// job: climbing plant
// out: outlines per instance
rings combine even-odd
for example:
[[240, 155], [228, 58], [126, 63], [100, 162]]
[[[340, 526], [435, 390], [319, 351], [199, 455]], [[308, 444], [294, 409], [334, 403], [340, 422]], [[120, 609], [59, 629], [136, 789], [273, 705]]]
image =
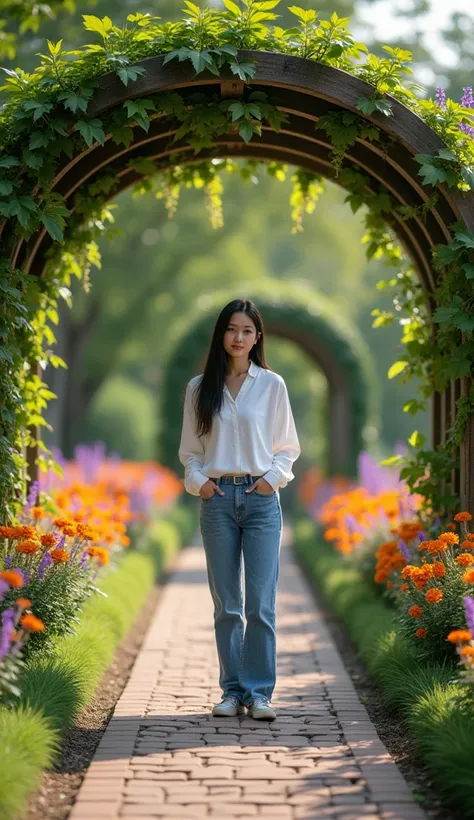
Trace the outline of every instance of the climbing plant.
[[[0, 120], [0, 213], [3, 217], [0, 253], [0, 287], [3, 297], [0, 313], [0, 505], [3, 509], [24, 490], [27, 447], [32, 444], [31, 428], [45, 423], [41, 413], [51, 395], [39, 374], [48, 365], [63, 366], [53, 350], [58, 298], [70, 299], [70, 277], [82, 278], [88, 289], [90, 265], [101, 265], [96, 241], [105, 229], [113, 230], [113, 215], [107, 204], [118, 183], [115, 175], [107, 171], [77, 191], [72, 204], [50, 189], [58, 163], [109, 139], [128, 148], [137, 130], [149, 131], [151, 121], [161, 116], [180, 123], [172, 143], [176, 150], [172, 169], [143, 157], [128, 164], [141, 178], [136, 191], [149, 192], [158, 178], [156, 195], [164, 200], [170, 216], [175, 212], [181, 186], [202, 187], [213, 226], [222, 225], [222, 171], [239, 172], [247, 179], [256, 173], [257, 164], [207, 160], [188, 167], [189, 159], [212, 147], [217, 138], [233, 130], [245, 144], [261, 133], [264, 124], [277, 132], [287, 121], [276, 99], [250, 88], [256, 67], [247, 50], [287, 53], [349, 73], [367, 82], [372, 93], [356, 102], [361, 115], [329, 113], [316, 124], [332, 139], [334, 173], [349, 190], [348, 198], [353, 210], [368, 204], [367, 231], [369, 256], [387, 254], [390, 262], [400, 266], [401, 258], [385, 219], [390, 209], [406, 219], [410, 215], [383, 190], [368, 195], [364, 181], [344, 166], [344, 153], [359, 139], [380, 141], [379, 129], [366, 116], [392, 117], [394, 101], [399, 101], [416, 113], [441, 137], [445, 145], [435, 156], [418, 156], [421, 183], [432, 188], [439, 182], [467, 193], [474, 188], [471, 107], [456, 102], [420, 99], [420, 87], [404, 81], [411, 72], [409, 51], [384, 46], [384, 57], [373, 55], [350, 35], [347, 18], [318, 19], [317, 11], [291, 7], [296, 24], [288, 30], [277, 25], [279, 0], [224, 0], [225, 11], [202, 9], [187, 0], [185, 18], [172, 24], [152, 15], [131, 13], [121, 28], [108, 19], [84, 15], [84, 26], [96, 41], [77, 50], [64, 50], [62, 41], [48, 44], [34, 73], [8, 69], [2, 90], [6, 97]], [[460, 225], [451, 244], [436, 249], [436, 262], [443, 275], [434, 297], [437, 309], [431, 317], [408, 266], [395, 276], [403, 289], [396, 306], [409, 311], [404, 333], [407, 353], [393, 372], [424, 377], [424, 401], [435, 373], [437, 390], [453, 373], [448, 362], [457, 360], [457, 373], [465, 373], [474, 361], [473, 316], [471, 291], [473, 237]], [[176, 92], [143, 96], [133, 90], [147, 72], [145, 58], [162, 55], [164, 64], [174, 61], [190, 63], [197, 75], [205, 71], [219, 77], [224, 70], [244, 85], [241, 97], [225, 99], [211, 92], [185, 96]], [[43, 226], [54, 241], [45, 274], [34, 281], [9, 262], [17, 237], [31, 238]], [[301, 229], [304, 213], [311, 213], [322, 189], [320, 176], [296, 170], [291, 205], [295, 231]], [[114, 72], [130, 94], [123, 104], [99, 117], [94, 114], [94, 96], [100, 76]], [[474, 399], [464, 395], [451, 441], [458, 441], [463, 436], [463, 422], [474, 410]], [[277, 180], [284, 178], [288, 168], [272, 162], [267, 169]], [[442, 354], [432, 335], [434, 327], [446, 346]], [[455, 359], [461, 335], [465, 351]], [[377, 316], [377, 324], [391, 319]], [[419, 407], [415, 399], [408, 412]], [[415, 481], [413, 469], [406, 477]]]

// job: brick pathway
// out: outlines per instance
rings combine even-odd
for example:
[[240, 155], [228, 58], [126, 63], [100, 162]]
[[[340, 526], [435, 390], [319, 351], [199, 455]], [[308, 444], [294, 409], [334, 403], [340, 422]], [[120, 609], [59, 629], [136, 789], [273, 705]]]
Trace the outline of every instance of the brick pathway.
[[375, 731], [343, 665], [339, 655], [287, 545], [289, 534], [285, 527], [281, 553], [281, 569], [277, 597], [278, 678], [272, 701], [279, 715], [273, 723], [259, 722], [247, 716], [217, 719], [209, 714], [213, 704], [221, 699], [212, 618], [212, 602], [207, 583], [204, 554], [200, 544], [183, 549], [177, 567], [165, 589], [126, 688], [120, 698], [81, 787], [68, 820], [106, 820], [110, 818], [185, 820], [204, 817], [225, 818], [326, 818], [332, 820], [424, 820], [425, 815], [413, 801], [405, 781]]

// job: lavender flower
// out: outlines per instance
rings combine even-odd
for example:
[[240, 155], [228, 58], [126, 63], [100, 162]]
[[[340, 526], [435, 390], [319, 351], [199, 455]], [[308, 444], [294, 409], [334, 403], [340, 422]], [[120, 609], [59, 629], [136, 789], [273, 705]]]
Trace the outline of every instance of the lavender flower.
[[12, 556], [6, 556], [4, 562], [5, 569], [6, 568], [12, 567], [11, 566], [13, 558]]
[[37, 577], [41, 582], [44, 578], [45, 572], [48, 567], [54, 562], [49, 552], [46, 552], [43, 557], [38, 567]]
[[461, 106], [468, 108], [474, 108], [474, 100], [473, 91], [472, 87], [463, 87], [463, 95], [461, 101]]
[[446, 97], [444, 89], [440, 87], [439, 86], [436, 90], [436, 101], [438, 105], [442, 108], [446, 108]]
[[467, 596], [464, 599], [464, 606], [466, 618], [467, 626], [473, 636], [474, 634], [474, 598]]
[[5, 594], [9, 589], [9, 585], [4, 579], [0, 579], [0, 600], [2, 600]]
[[399, 541], [398, 547], [400, 551], [408, 562], [411, 560], [410, 552], [403, 541]]
[[79, 563], [80, 569], [81, 569], [85, 570], [89, 565], [89, 554], [85, 551], [84, 551], [81, 556], [80, 562]]
[[13, 630], [15, 612], [13, 608], [9, 606], [2, 614], [2, 621], [0, 635], [0, 660], [6, 656], [9, 650], [11, 642], [11, 633]]
[[31, 578], [31, 573], [29, 569], [25, 569], [23, 572], [24, 581], [24, 585], [30, 584], [29, 583]]

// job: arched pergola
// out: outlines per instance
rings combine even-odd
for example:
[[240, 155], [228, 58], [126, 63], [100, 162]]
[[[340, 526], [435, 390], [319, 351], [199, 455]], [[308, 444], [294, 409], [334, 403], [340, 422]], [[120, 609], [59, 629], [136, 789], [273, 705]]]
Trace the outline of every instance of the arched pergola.
[[[432, 155], [445, 146], [441, 139], [423, 120], [395, 99], [391, 99], [393, 116], [387, 117], [381, 114], [365, 115], [357, 108], [358, 98], [373, 96], [373, 88], [356, 77], [340, 70], [290, 55], [255, 51], [241, 51], [238, 58], [251, 58], [257, 69], [250, 88], [271, 94], [279, 109], [287, 113], [289, 119], [278, 133], [264, 124], [261, 137], [255, 136], [247, 145], [236, 132], [217, 138], [211, 148], [202, 151], [197, 157], [246, 157], [295, 165], [334, 179], [334, 169], [329, 158], [333, 147], [325, 133], [314, 128], [320, 117], [328, 112], [349, 111], [379, 127], [381, 139], [373, 142], [360, 138], [348, 151], [343, 165], [364, 173], [368, 180], [368, 191], [386, 189], [397, 204], [417, 208], [428, 201], [432, 188], [422, 185], [414, 155], [420, 153]], [[107, 138], [103, 147], [97, 143], [64, 162], [56, 171], [51, 190], [64, 196], [69, 207], [74, 211], [74, 195], [106, 169], [115, 174], [119, 183], [113, 195], [138, 181], [140, 174], [126, 166], [131, 158], [146, 157], [161, 161], [163, 166], [176, 164], [176, 149], [186, 149], [186, 142], [170, 143], [180, 124], [159, 113], [153, 119], [148, 133], [134, 131], [133, 141], [127, 149]], [[146, 74], [127, 88], [113, 73], [101, 77], [87, 116], [99, 116], [123, 105], [125, 101], [161, 92], [178, 90], [185, 100], [196, 92], [220, 94], [223, 98], [245, 95], [245, 86], [226, 68], [218, 78], [207, 71], [195, 76], [189, 63], [163, 62], [163, 56], [149, 58], [138, 63], [146, 68]], [[423, 216], [419, 210], [404, 218], [395, 210], [387, 215], [387, 221], [414, 263], [430, 305], [435, 285], [435, 276], [432, 265], [432, 247], [452, 241], [452, 224], [460, 221], [474, 231], [474, 195], [437, 185], [438, 199]], [[455, 402], [468, 388], [468, 381], [457, 380], [451, 382], [442, 394], [436, 394], [433, 403], [433, 442], [435, 446], [443, 443], [454, 420]], [[44, 228], [27, 240], [15, 241], [11, 261], [31, 275], [41, 276], [52, 240]], [[474, 455], [474, 419], [470, 419], [461, 451], [461, 469], [455, 480], [464, 505], [474, 508], [474, 479], [471, 467]], [[190, 147], [179, 155], [179, 164], [197, 160]]]
[[[268, 288], [245, 288], [246, 297], [255, 301], [263, 315], [265, 334], [293, 341], [309, 356], [325, 375], [328, 385], [328, 471], [355, 477], [357, 473], [357, 458], [364, 445], [364, 432], [368, 425], [376, 426], [378, 419], [378, 394], [376, 376], [369, 350], [356, 329], [348, 321], [339, 319], [335, 308], [328, 299], [317, 293], [309, 294], [307, 288], [299, 295], [286, 284], [270, 295]], [[192, 315], [184, 317], [183, 326], [188, 329], [181, 335], [168, 362], [162, 386], [162, 430], [159, 440], [159, 453], [161, 461], [179, 472], [182, 468], [177, 455], [181, 430], [182, 412], [185, 387], [190, 378], [202, 372], [215, 321], [222, 307], [236, 295], [226, 291], [215, 292], [207, 299], [205, 308], [193, 311]]]

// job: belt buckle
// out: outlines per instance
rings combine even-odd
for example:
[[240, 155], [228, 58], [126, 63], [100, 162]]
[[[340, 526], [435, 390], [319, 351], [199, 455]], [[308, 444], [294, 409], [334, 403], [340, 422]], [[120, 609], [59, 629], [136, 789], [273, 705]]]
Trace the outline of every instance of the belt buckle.
[[240, 482], [236, 482], [236, 478], [238, 478], [241, 476], [234, 475], [233, 477], [233, 481], [234, 485], [236, 485]]

